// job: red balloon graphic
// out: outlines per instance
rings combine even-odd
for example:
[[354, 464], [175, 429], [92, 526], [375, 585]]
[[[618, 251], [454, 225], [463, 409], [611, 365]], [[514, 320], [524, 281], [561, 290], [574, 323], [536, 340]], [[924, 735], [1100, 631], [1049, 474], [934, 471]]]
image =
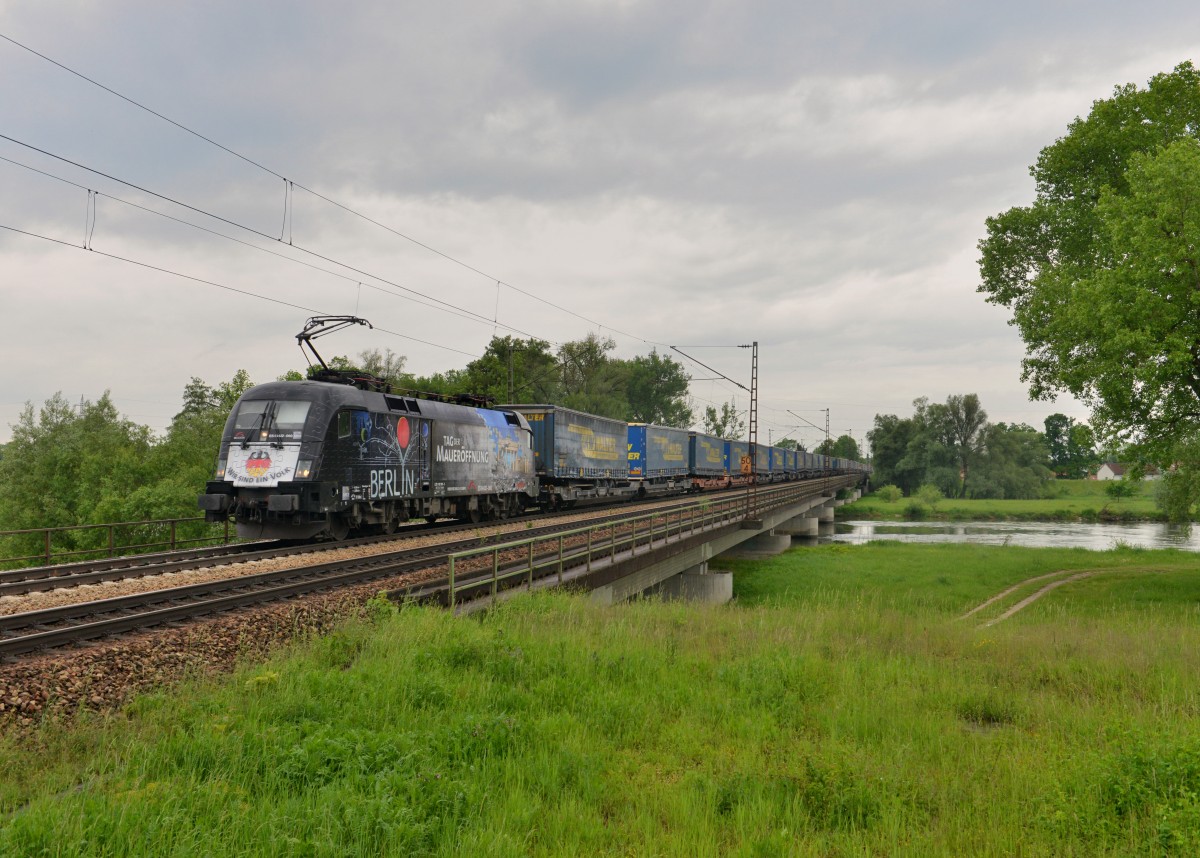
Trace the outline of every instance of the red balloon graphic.
[[402, 417], [398, 419], [396, 427], [396, 434], [398, 443], [401, 448], [406, 448], [410, 440], [410, 430], [408, 422], [406, 418]]

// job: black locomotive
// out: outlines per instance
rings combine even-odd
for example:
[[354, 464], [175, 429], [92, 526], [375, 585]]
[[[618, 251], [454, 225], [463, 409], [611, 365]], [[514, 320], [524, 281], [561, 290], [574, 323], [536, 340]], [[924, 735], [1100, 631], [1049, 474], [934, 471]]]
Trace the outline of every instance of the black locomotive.
[[391, 532], [397, 524], [415, 518], [453, 517], [473, 521], [519, 514], [537, 496], [529, 424], [516, 413], [388, 394], [327, 381], [284, 381], [255, 386], [242, 395], [225, 425], [215, 477], [199, 500], [210, 521], [234, 517], [241, 537], [342, 538], [349, 532]]

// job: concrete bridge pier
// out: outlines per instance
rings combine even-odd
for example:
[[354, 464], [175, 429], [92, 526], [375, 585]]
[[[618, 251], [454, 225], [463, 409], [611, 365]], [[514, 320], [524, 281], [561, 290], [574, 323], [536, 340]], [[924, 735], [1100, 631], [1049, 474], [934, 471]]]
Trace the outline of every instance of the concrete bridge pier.
[[706, 561], [663, 581], [648, 592], [659, 594], [665, 600], [677, 600], [696, 601], [711, 604], [725, 604], [733, 599], [733, 574], [729, 572], [710, 572]]
[[802, 544], [815, 540], [819, 533], [819, 520], [814, 513], [808, 513], [789, 520], [785, 524], [775, 528], [775, 532], [791, 535], [794, 544], [798, 542]]
[[757, 535], [743, 542], [726, 552], [730, 557], [761, 557], [772, 556], [782, 553], [791, 547], [791, 536], [777, 528], [765, 530]]

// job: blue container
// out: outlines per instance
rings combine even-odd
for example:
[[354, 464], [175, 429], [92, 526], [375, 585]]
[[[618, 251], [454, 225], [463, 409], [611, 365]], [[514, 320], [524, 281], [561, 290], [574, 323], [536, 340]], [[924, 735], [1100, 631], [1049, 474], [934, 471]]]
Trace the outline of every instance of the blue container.
[[739, 441], [731, 440], [726, 442], [726, 456], [728, 463], [730, 476], [734, 478], [750, 474], [750, 470], [748, 465], [749, 445], [747, 441]]
[[688, 473], [689, 435], [687, 429], [630, 423], [627, 429], [627, 447], [628, 475], [630, 479], [653, 480], [684, 476]]
[[499, 406], [500, 409], [520, 413], [526, 418], [532, 431], [535, 466], [539, 475], [550, 479], [603, 479], [624, 481], [628, 479], [627, 439], [627, 424], [622, 421], [591, 415], [554, 405], [535, 405], [519, 404]]
[[766, 445], [756, 444], [756, 473], [761, 477], [765, 479], [769, 479], [772, 472], [772, 456], [771, 452], [772, 448]]
[[690, 432], [688, 439], [688, 465], [690, 474], [697, 477], [708, 478], [727, 476], [729, 466], [726, 440], [705, 433]]
[[775, 480], [781, 480], [785, 478], [788, 470], [787, 464], [789, 451], [776, 447], [770, 447], [771, 467], [771, 472]]

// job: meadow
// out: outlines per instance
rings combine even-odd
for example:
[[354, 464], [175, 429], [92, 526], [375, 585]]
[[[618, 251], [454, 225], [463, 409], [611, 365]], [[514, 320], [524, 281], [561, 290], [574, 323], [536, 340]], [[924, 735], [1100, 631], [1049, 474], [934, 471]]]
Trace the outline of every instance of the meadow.
[[[876, 544], [797, 549], [766, 561], [727, 561], [735, 576], [735, 603], [717, 607], [648, 600], [606, 608], [563, 593], [514, 600], [481, 617], [461, 620], [435, 610], [374, 605], [373, 617], [228, 675], [143, 697], [119, 713], [45, 724], [36, 734], [0, 739], [0, 853], [8, 855], [911, 855], [1191, 855], [1200, 850], [1200, 593], [1194, 555], [1124, 549], [1105, 552], [984, 546]], [[993, 625], [1007, 610], [1048, 584], [1085, 573]]]
[[1131, 497], [1113, 498], [1105, 494], [1106, 482], [1083, 480], [1054, 480], [1046, 485], [1042, 497], [1029, 499], [970, 499], [944, 498], [931, 505], [919, 502], [914, 498], [904, 498], [889, 502], [873, 492], [854, 503], [838, 509], [838, 518], [896, 520], [921, 519], [1019, 521], [1166, 521], [1167, 517], [1157, 506], [1155, 501], [1156, 481], [1134, 483], [1134, 493]]

